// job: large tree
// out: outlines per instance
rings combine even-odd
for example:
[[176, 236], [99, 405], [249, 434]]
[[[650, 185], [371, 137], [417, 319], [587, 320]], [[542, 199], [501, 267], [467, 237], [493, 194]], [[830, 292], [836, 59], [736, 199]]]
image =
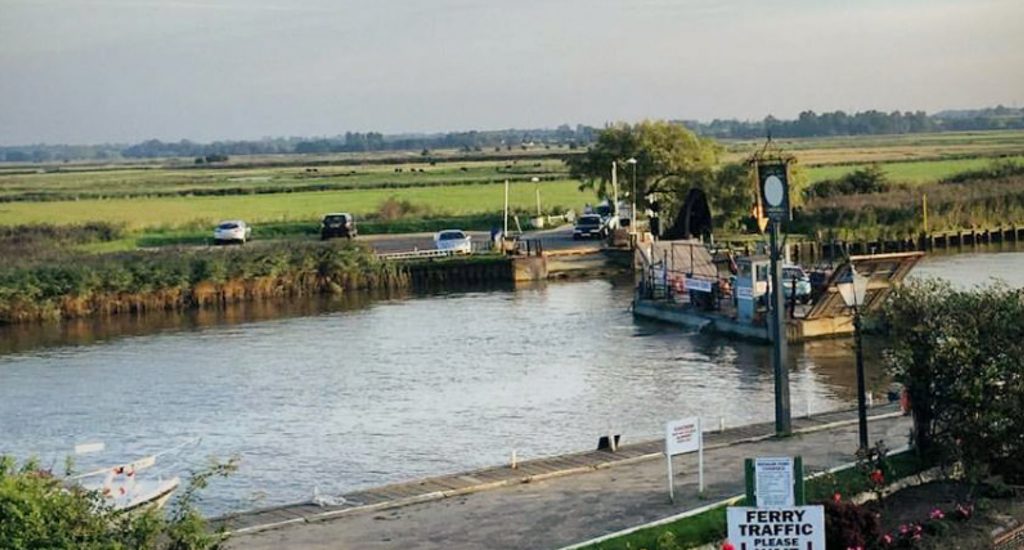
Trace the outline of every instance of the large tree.
[[691, 188], [699, 187], [705, 192], [717, 226], [730, 229], [738, 229], [744, 217], [749, 217], [753, 197], [748, 167], [741, 164], [718, 165], [722, 147], [711, 139], [698, 137], [681, 125], [663, 121], [645, 121], [634, 125], [618, 124], [604, 129], [585, 154], [571, 157], [566, 161], [572, 177], [581, 181], [581, 188], [595, 189], [600, 197], [610, 198], [613, 193], [610, 183], [613, 160], [618, 164], [619, 197], [630, 201], [633, 183], [633, 167], [625, 163], [628, 159], [635, 158], [638, 209], [648, 207], [647, 196], [652, 193], [657, 194], [664, 222], [669, 225]]

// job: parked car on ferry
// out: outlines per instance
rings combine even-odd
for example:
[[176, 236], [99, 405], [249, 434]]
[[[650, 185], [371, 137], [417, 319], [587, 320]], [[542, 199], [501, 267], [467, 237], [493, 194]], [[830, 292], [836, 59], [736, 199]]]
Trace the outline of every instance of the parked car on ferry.
[[216, 244], [238, 243], [243, 244], [251, 238], [252, 228], [241, 220], [229, 220], [222, 222], [216, 226], [213, 237]]
[[792, 299], [794, 296], [798, 302], [806, 304], [811, 301], [812, 295], [812, 287], [810, 278], [800, 266], [794, 265], [783, 265], [782, 272], [783, 295], [788, 300]]
[[573, 239], [576, 240], [586, 238], [603, 238], [607, 235], [604, 221], [600, 215], [596, 214], [585, 214], [577, 219], [573, 232]]
[[434, 239], [436, 250], [450, 251], [454, 253], [467, 254], [472, 253], [471, 237], [462, 230], [452, 229], [441, 231], [435, 234]]
[[346, 238], [351, 240], [357, 236], [357, 230], [354, 218], [350, 213], [329, 213], [323, 218], [321, 226], [321, 239], [325, 240], [333, 238]]

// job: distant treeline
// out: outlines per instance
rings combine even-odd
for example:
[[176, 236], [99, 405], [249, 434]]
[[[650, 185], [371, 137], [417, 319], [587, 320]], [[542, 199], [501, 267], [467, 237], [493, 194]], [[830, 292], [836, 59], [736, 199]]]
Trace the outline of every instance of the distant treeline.
[[[200, 143], [187, 140], [169, 142], [153, 139], [132, 145], [118, 144], [88, 145], [36, 145], [0, 147], [0, 162], [57, 162], [77, 160], [101, 160], [189, 157], [202, 160], [251, 155], [296, 154], [389, 151], [429, 151], [437, 149], [458, 149], [468, 152], [498, 151], [524, 147], [565, 146], [571, 149], [589, 146], [601, 129], [583, 125], [562, 125], [554, 129], [473, 131], [432, 134], [401, 134], [387, 135], [377, 132], [350, 132], [332, 137], [316, 138], [268, 138], [259, 140]], [[840, 111], [819, 114], [806, 110], [794, 120], [781, 120], [769, 115], [762, 121], [715, 120], [711, 122], [685, 121], [679, 122], [701, 135], [725, 139], [759, 139], [769, 132], [776, 137], [806, 137], [895, 134], [982, 130], [1024, 129], [1024, 109], [1000, 106], [978, 110], [945, 111], [930, 115], [923, 111], [887, 113], [871, 110], [850, 114]]]
[[765, 137], [769, 131], [773, 137], [795, 138], [812, 137], [920, 133], [947, 131], [960, 131], [1024, 129], [1024, 109], [1011, 108], [1000, 106], [993, 108], [958, 111], [945, 111], [930, 115], [923, 111], [909, 112], [894, 111], [889, 113], [871, 110], [849, 114], [839, 111], [818, 114], [812, 111], [801, 112], [796, 120], [780, 120], [770, 115], [761, 121], [715, 120], [709, 123], [694, 121], [681, 121], [689, 128], [699, 134], [722, 139], [755, 139]]
[[219, 141], [205, 144], [191, 141], [165, 142], [154, 139], [131, 145], [108, 144], [91, 146], [39, 145], [0, 147], [0, 161], [17, 162], [55, 162], [75, 160], [141, 159], [167, 157], [191, 157], [204, 160], [236, 156], [286, 154], [312, 154], [356, 152], [456, 149], [467, 151], [486, 151], [507, 150], [529, 147], [559, 145], [571, 148], [587, 145], [595, 139], [599, 129], [581, 125], [574, 127], [563, 125], [555, 129], [475, 131], [423, 135], [413, 134], [386, 135], [376, 132], [348, 132], [343, 135], [315, 139], [301, 138], [272, 138], [250, 141]]

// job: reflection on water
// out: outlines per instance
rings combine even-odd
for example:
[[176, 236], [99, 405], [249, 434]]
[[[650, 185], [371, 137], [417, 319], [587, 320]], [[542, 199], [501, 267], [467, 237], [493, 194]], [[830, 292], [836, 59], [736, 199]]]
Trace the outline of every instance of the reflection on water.
[[[0, 337], [0, 450], [21, 457], [36, 455], [58, 464], [76, 442], [105, 441], [110, 452], [102, 457], [79, 457], [81, 469], [111, 457], [137, 457], [199, 436], [202, 442], [164, 461], [163, 471], [180, 475], [209, 455], [242, 457], [241, 472], [209, 489], [206, 511], [220, 512], [309, 498], [315, 485], [328, 495], [390, 482], [505, 462], [514, 447], [522, 458], [588, 449], [609, 429], [632, 441], [657, 436], [667, 419], [695, 414], [732, 424], [772, 419], [773, 386], [769, 347], [634, 320], [629, 310], [630, 284], [602, 281], [543, 284], [517, 290], [465, 291], [405, 300], [360, 296], [242, 305], [218, 312], [209, 311], [4, 329]], [[793, 414], [851, 405], [854, 399], [855, 378], [850, 341], [833, 339], [790, 348]], [[936, 273], [967, 282], [980, 282], [990, 273], [1020, 274], [1021, 254], [941, 257], [923, 262], [918, 273]], [[865, 340], [870, 387], [878, 393], [885, 385], [878, 368], [879, 344]]]

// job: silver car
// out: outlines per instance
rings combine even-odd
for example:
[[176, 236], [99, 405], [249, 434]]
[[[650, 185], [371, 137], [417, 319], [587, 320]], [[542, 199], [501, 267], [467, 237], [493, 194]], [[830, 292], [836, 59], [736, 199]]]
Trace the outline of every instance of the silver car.
[[454, 253], [466, 254], [470, 254], [472, 250], [471, 237], [461, 230], [453, 229], [441, 231], [435, 234], [434, 239], [436, 249], [441, 250], [450, 251]]
[[251, 238], [252, 228], [241, 220], [227, 220], [218, 224], [214, 231], [214, 244], [238, 243], [243, 244]]

